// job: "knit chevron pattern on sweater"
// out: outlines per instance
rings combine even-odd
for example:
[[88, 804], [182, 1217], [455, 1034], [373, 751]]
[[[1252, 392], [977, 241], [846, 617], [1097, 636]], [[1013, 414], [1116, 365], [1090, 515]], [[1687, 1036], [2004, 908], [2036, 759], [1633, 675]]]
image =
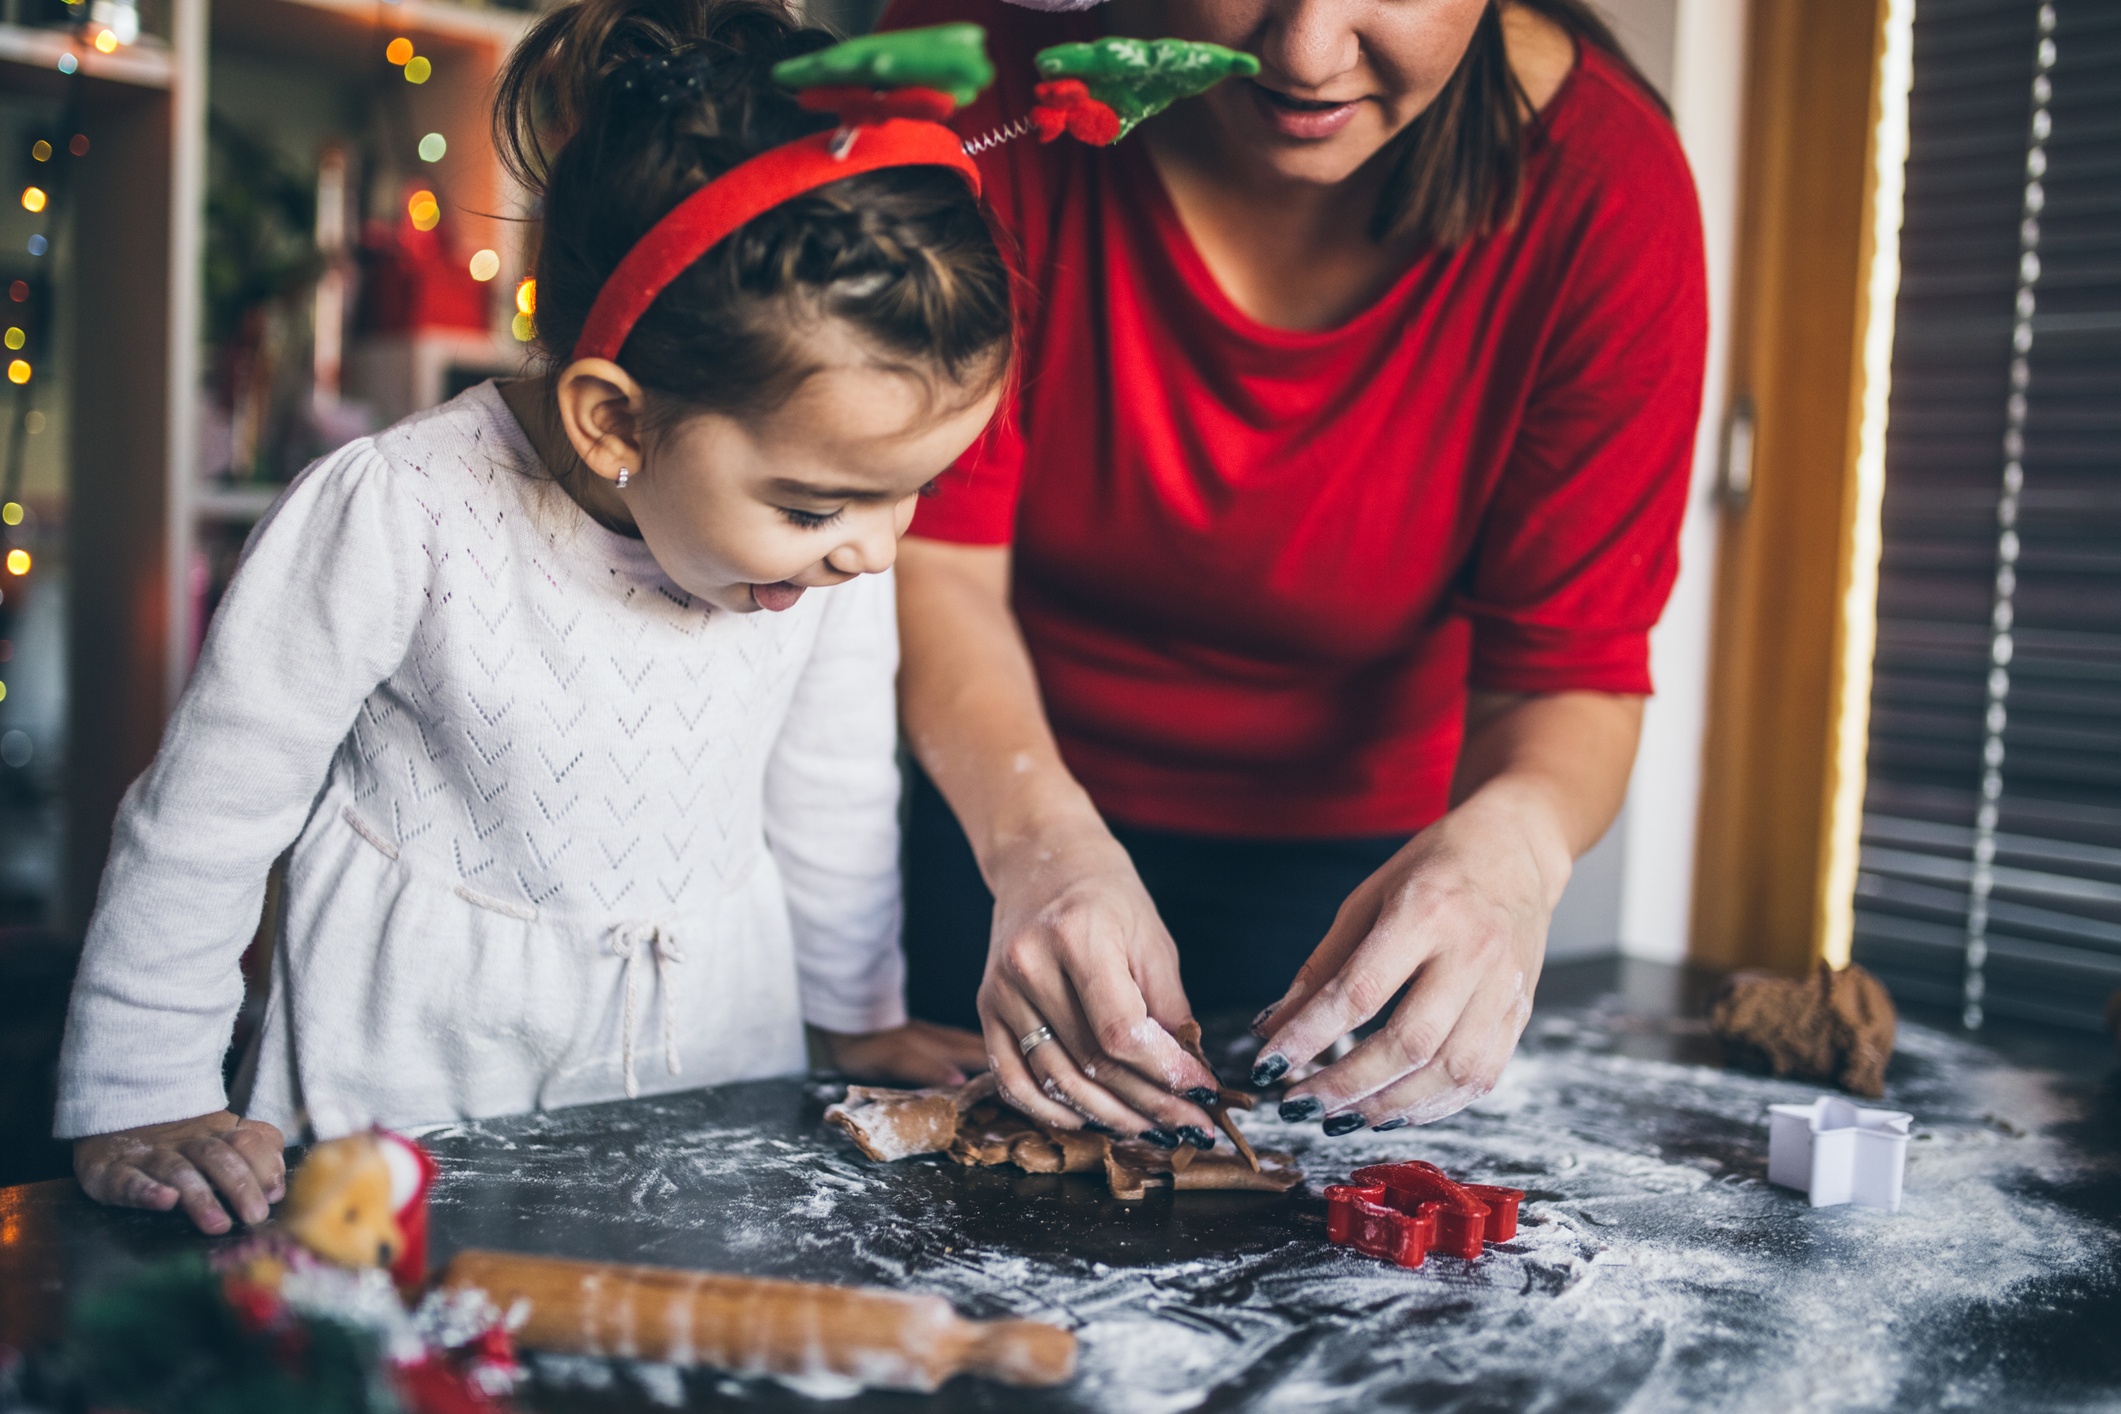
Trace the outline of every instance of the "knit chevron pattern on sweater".
[[331, 456], [303, 475], [253, 537], [155, 764], [127, 796], [79, 977], [62, 1066], [61, 1135], [102, 1132], [221, 1108], [220, 1064], [242, 988], [234, 965], [257, 920], [267, 867], [293, 844], [267, 1021], [237, 1089], [252, 1116], [316, 1133], [499, 1113], [801, 1068], [803, 1019], [834, 1030], [871, 1030], [903, 1020], [898, 929], [893, 607], [888, 575], [811, 593], [785, 614], [720, 612], [671, 583], [642, 544], [592, 522], [544, 474], [496, 389], [488, 385]]

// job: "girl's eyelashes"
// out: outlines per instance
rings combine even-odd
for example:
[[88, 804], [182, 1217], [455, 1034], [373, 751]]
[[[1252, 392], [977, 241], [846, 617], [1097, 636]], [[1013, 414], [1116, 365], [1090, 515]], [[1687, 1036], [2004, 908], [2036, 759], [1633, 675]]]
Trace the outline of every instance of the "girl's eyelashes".
[[815, 512], [786, 507], [780, 507], [780, 512], [786, 520], [800, 529], [819, 529], [837, 522], [844, 515], [844, 507], [828, 513]]

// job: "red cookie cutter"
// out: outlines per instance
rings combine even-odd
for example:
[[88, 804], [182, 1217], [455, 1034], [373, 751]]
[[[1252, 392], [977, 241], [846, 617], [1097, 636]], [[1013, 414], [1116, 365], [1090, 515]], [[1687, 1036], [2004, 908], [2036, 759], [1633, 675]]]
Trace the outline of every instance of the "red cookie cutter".
[[1432, 1164], [1416, 1161], [1368, 1167], [1355, 1171], [1349, 1184], [1327, 1187], [1329, 1241], [1412, 1268], [1421, 1266], [1430, 1249], [1469, 1260], [1480, 1257], [1485, 1242], [1506, 1242], [1515, 1236], [1522, 1190], [1455, 1182]]

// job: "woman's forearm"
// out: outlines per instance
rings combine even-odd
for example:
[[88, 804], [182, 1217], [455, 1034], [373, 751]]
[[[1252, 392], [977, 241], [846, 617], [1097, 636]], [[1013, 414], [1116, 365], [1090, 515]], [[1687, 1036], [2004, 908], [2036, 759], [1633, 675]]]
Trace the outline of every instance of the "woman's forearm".
[[991, 886], [1001, 858], [1018, 845], [1058, 830], [1104, 830], [1088, 797], [1063, 763], [1043, 709], [1031, 660], [1008, 601], [1010, 562], [1007, 548], [963, 545], [912, 537], [902, 543], [897, 570], [902, 650], [900, 685], [902, 719], [913, 752], [953, 809]]
[[1088, 1120], [1120, 1133], [1206, 1139], [1209, 1118], [1197, 1104], [1214, 1096], [1215, 1076], [1176, 1043], [1171, 1033], [1190, 1018], [1174, 948], [1133, 866], [1063, 762], [1045, 717], [1030, 657], [1008, 604], [1008, 552], [908, 539], [899, 559], [902, 716], [914, 751], [958, 817], [996, 901], [994, 945], [978, 1003], [991, 1064], [1010, 1103], [1044, 1123], [1070, 1129]]
[[1465, 737], [1452, 790], [1452, 808], [1507, 809], [1524, 832], [1549, 888], [1549, 908], [1558, 900], [1574, 859], [1594, 845], [1612, 824], [1624, 800], [1642, 725], [1643, 698], [1588, 692], [1569, 692], [1534, 696], [1475, 691], [1468, 700]]

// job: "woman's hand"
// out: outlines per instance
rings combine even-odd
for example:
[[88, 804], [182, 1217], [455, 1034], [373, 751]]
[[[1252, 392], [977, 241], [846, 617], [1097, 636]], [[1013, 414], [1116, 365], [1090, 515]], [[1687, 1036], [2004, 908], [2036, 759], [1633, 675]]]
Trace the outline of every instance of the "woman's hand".
[[285, 1195], [284, 1135], [275, 1126], [222, 1111], [186, 1120], [147, 1126], [79, 1139], [74, 1144], [74, 1168], [79, 1183], [90, 1198], [107, 1204], [164, 1211], [180, 1206], [202, 1232], [218, 1236], [232, 1229], [229, 1207], [246, 1226], [265, 1221], [270, 1206]]
[[[1011, 1104], [1039, 1122], [1063, 1128], [1092, 1127], [1173, 1147], [1184, 1140], [1204, 1149], [1213, 1145], [1213, 1121], [1200, 1106], [1215, 1098], [1216, 1077], [1178, 1045], [1171, 1032], [1192, 1017], [1180, 980], [1177, 950], [1124, 849], [1094, 817], [1065, 832], [1041, 836], [998, 856], [991, 869], [996, 895], [993, 941], [978, 1003], [991, 1060], [1002, 1092]], [[1023, 1052], [1021, 1040], [1049, 1026], [1053, 1038]]]
[[856, 1079], [925, 1086], [955, 1086], [965, 1084], [970, 1074], [986, 1068], [985, 1046], [980, 1037], [970, 1031], [914, 1020], [899, 1027], [862, 1035], [817, 1030], [836, 1070]]
[[[902, 644], [901, 713], [915, 753], [956, 814], [996, 900], [993, 935], [978, 1004], [993, 1069], [1008, 1101], [1041, 1123], [1068, 1129], [1090, 1124], [1167, 1145], [1211, 1143], [1211, 1119], [1189, 1096], [1213, 1099], [1215, 1077], [1179, 1047], [1169, 1032], [1189, 1019], [1174, 946], [1128, 857], [1062, 761], [1045, 717], [1029, 656], [1009, 605], [1010, 560], [1004, 548], [953, 545], [911, 537], [902, 544], [897, 570]], [[1022, 1053], [1019, 1041], [1050, 1025], [1054, 1038]]]
[[1638, 698], [1574, 693], [1539, 698], [1478, 697], [1472, 704], [1456, 792], [1463, 802], [1414, 839], [1351, 895], [1285, 997], [1254, 1023], [1266, 1040], [1252, 1080], [1269, 1085], [1381, 1012], [1404, 985], [1407, 993], [1387, 1021], [1343, 1058], [1290, 1090], [1281, 1107], [1285, 1120], [1323, 1119], [1327, 1134], [1429, 1123], [1454, 1113], [1492, 1090], [1530, 1014], [1550, 917], [1579, 853], [1597, 840], [1618, 811], [1639, 732], [1641, 704]]

